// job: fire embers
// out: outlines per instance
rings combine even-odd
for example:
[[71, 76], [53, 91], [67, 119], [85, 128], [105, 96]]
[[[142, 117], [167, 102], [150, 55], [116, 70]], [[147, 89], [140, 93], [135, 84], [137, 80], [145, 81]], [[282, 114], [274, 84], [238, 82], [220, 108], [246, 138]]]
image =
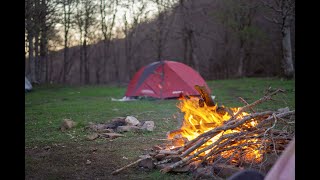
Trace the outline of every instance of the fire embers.
[[294, 133], [274, 129], [274, 123], [279, 123], [277, 119], [281, 118], [284, 123], [288, 125], [283, 118], [287, 117], [291, 118], [295, 111], [267, 111], [250, 114], [243, 111], [246, 109], [252, 109], [252, 106], [263, 102], [271, 98], [271, 94], [241, 108], [227, 108], [216, 104], [213, 106], [207, 106], [206, 103], [201, 104], [201, 98], [195, 97], [181, 98], [178, 107], [184, 115], [183, 122], [179, 129], [169, 132], [167, 135], [168, 140], [172, 140], [168, 144], [167, 149], [175, 152], [184, 160], [163, 170], [163, 172], [169, 171], [173, 168], [183, 164], [188, 164], [188, 162], [200, 161], [202, 164], [210, 162], [212, 163], [223, 162], [238, 166], [242, 164], [258, 164], [264, 162], [264, 156], [268, 153], [277, 153], [283, 150], [283, 146], [293, 137]]
[[[182, 99], [178, 106], [184, 114], [184, 120], [180, 129], [172, 131], [166, 137], [172, 141], [168, 146], [170, 150], [175, 147], [184, 146], [188, 142], [195, 139], [197, 137], [224, 124], [228, 120], [235, 114], [238, 112], [239, 108], [226, 108], [222, 106], [219, 107], [217, 104], [214, 106], [206, 106], [206, 104], [198, 104], [201, 102], [201, 98], [191, 97], [187, 99]], [[262, 160], [262, 156], [259, 149], [259, 144], [256, 142], [252, 144], [255, 139], [247, 140], [240, 140], [236, 142], [233, 142], [227, 146], [225, 151], [221, 151], [222, 158], [228, 158], [233, 156], [233, 161], [240, 158], [245, 161], [250, 162], [254, 161], [257, 162]], [[216, 135], [207, 139], [204, 143], [189, 154], [192, 155], [200, 152], [199, 156], [206, 156], [210, 153], [212, 154], [209, 149], [202, 152], [201, 150], [211, 145], [215, 148], [219, 144], [226, 143], [225, 140], [220, 140], [222, 141], [213, 146], [213, 145], [221, 136], [234, 133], [238, 133], [242, 131], [242, 127], [235, 127], [235, 128], [222, 131]], [[245, 131], [257, 125], [254, 117], [247, 122], [242, 124], [243, 127], [245, 127]], [[250, 115], [243, 111], [236, 119], [240, 119], [244, 117]], [[233, 146], [239, 147], [235, 150]], [[226, 150], [229, 148], [230, 150]]]
[[[161, 146], [156, 146], [148, 154], [156, 168], [160, 168], [162, 173], [173, 172], [194, 172], [200, 176], [205, 176], [210, 175], [214, 180], [216, 175], [222, 177], [221, 172], [225, 170], [228, 172], [233, 172], [245, 168], [259, 169], [259, 171], [267, 172], [269, 167], [273, 164], [275, 159], [270, 157], [281, 154], [286, 146], [294, 136], [294, 128], [295, 110], [291, 110], [287, 109], [283, 110], [258, 112], [252, 110], [252, 107], [265, 101], [273, 99], [270, 97], [283, 90], [276, 90], [252, 103], [239, 108], [227, 108], [216, 104], [212, 106], [203, 105], [199, 104], [199, 98], [195, 97], [182, 98], [178, 106], [184, 115], [183, 121], [180, 128], [167, 133], [167, 142]], [[244, 112], [250, 109], [254, 112], [251, 114]], [[224, 175], [228, 176], [231, 174], [227, 173]]]

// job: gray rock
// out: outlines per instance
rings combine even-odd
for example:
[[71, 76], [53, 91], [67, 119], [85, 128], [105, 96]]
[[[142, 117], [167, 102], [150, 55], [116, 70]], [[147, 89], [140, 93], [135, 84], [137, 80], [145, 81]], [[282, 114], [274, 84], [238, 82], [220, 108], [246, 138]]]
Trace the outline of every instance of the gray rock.
[[143, 124], [141, 129], [149, 131], [153, 131], [155, 126], [153, 121], [145, 121], [145, 123]]
[[100, 136], [96, 133], [92, 133], [94, 134], [91, 134], [87, 136], [87, 140], [94, 140], [98, 138]]
[[143, 159], [143, 160], [139, 162], [138, 166], [141, 167], [145, 168], [150, 169], [150, 170], [154, 168], [155, 166], [152, 159], [150, 158], [145, 158], [147, 159]]
[[61, 131], [64, 131], [72, 128], [77, 124], [75, 122], [69, 119], [64, 119], [61, 124], [60, 127]]
[[135, 117], [131, 116], [127, 116], [125, 120], [126, 124], [129, 125], [135, 126], [139, 124], [139, 122]]

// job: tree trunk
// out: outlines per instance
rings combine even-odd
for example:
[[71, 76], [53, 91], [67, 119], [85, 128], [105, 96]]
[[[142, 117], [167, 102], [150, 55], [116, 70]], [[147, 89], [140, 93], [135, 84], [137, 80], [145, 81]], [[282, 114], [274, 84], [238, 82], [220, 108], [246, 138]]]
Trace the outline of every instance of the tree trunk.
[[[100, 84], [101, 82], [101, 75], [100, 77], [101, 72], [103, 69], [102, 70], [103, 64], [103, 62], [100, 62], [104, 60], [102, 59], [98, 57], [99, 58], [94, 58], [95, 66], [95, 72], [96, 80], [96, 84]], [[101, 54], [100, 52], [99, 54]]]
[[29, 69], [30, 73], [29, 77], [31, 82], [34, 82], [35, 80], [35, 67], [34, 52], [33, 41], [33, 37], [29, 31], [28, 38], [29, 46], [28, 50], [29, 48]]
[[[43, 25], [40, 41], [40, 58], [41, 68], [40, 66], [41, 70], [41, 74], [39, 79], [41, 79], [41, 82], [43, 78], [42, 77], [43, 72], [44, 72], [45, 78], [44, 78], [46, 83], [47, 81], [48, 83], [47, 71], [48, 71], [47, 54], [47, 34], [45, 26], [44, 28], [45, 24], [43, 24]], [[43, 63], [44, 65], [44, 71], [43, 68]]]
[[85, 36], [84, 41], [83, 47], [84, 53], [84, 70], [85, 78], [84, 76], [85, 80], [85, 84], [88, 84], [89, 82], [90, 77], [88, 76], [90, 76], [89, 71], [88, 59], [87, 48], [87, 41]]
[[67, 41], [68, 42], [66, 35], [65, 37], [65, 41], [64, 44], [65, 42], [64, 49], [64, 53], [63, 68], [63, 83], [66, 83], [67, 69], [68, 63], [68, 59], [67, 61], [68, 55], [67, 57], [68, 53]]
[[241, 48], [240, 46], [239, 60], [237, 76], [239, 77], [243, 77], [244, 75], [244, 68], [245, 54], [245, 50], [243, 46]]
[[282, 40], [283, 58], [283, 63], [284, 75], [288, 78], [294, 78], [295, 73], [294, 70], [293, 62], [292, 57], [291, 41], [290, 32], [290, 27], [288, 26], [284, 26], [282, 30]]
[[68, 46], [68, 38], [71, 21], [70, 19], [71, 11], [71, 1], [64, 1], [63, 4], [63, 13], [64, 23], [63, 21], [64, 29], [64, 51], [63, 68], [63, 83], [66, 83], [67, 79], [68, 69], [69, 64], [68, 53], [69, 51]]
[[[49, 62], [48, 53], [47, 54], [45, 58], [45, 82], [48, 83], [49, 83], [49, 65], [48, 60]], [[49, 51], [48, 50], [47, 48], [47, 52]]]
[[120, 60], [118, 48], [114, 46], [114, 50], [113, 52], [114, 56], [115, 72], [115, 78], [117, 79], [118, 85], [119, 87], [121, 82], [120, 71], [121, 71], [120, 68]]
[[193, 31], [191, 31], [190, 40], [190, 51], [191, 55], [190, 58], [193, 63], [195, 70], [200, 73], [200, 67], [198, 58], [195, 52], [195, 50], [197, 46], [196, 47], [196, 42], [195, 37]]
[[34, 51], [35, 55], [34, 53], [35, 69], [35, 79], [33, 79], [37, 82], [39, 82], [39, 76], [40, 68], [39, 53], [39, 34], [40, 33], [36, 32], [35, 39], [34, 47]]
[[[79, 51], [80, 55], [80, 61], [79, 70], [80, 80], [80, 84], [84, 83], [83, 82], [83, 48], [81, 44], [80, 46], [80, 53]], [[81, 41], [82, 43], [82, 40]]]
[[109, 68], [107, 61], [107, 44], [105, 39], [103, 42], [103, 51], [102, 55], [103, 65], [103, 71], [102, 71], [103, 73], [105, 78], [105, 82], [108, 82], [109, 80], [109, 71], [108, 66]]
[[188, 44], [187, 35], [182, 35], [184, 36], [183, 39], [183, 55], [184, 59], [183, 57], [183, 62], [188, 65], [189, 64], [188, 59]]
[[53, 67], [52, 58], [53, 54], [50, 54], [49, 58], [50, 57], [49, 59], [48, 57], [49, 63], [49, 71], [48, 76], [50, 77], [48, 77], [50, 84], [53, 78], [52, 77], [53, 71]]

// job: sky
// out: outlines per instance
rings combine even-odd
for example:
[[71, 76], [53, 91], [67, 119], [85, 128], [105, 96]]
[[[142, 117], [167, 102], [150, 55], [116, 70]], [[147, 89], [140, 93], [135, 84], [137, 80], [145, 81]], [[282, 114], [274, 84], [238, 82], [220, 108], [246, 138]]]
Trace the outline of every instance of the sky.
[[[157, 13], [158, 12], [157, 8], [154, 3], [149, 0], [133, 0], [127, 1], [131, 4], [130, 5], [129, 7], [124, 7], [123, 4], [125, 1], [120, 0], [119, 3], [120, 5], [117, 6], [117, 10], [114, 28], [113, 29], [113, 34], [115, 34], [117, 38], [124, 38], [125, 36], [123, 32], [124, 24], [124, 15], [126, 15], [126, 19], [130, 25], [133, 21], [134, 17], [136, 17], [138, 14], [143, 2], [146, 2], [146, 4], [144, 12], [141, 16], [143, 16], [139, 19], [144, 18], [149, 19], [154, 17]], [[79, 45], [80, 36], [79, 32], [76, 31], [78, 30], [70, 29], [70, 47]], [[101, 31], [100, 29], [101, 27], [99, 23], [96, 26], [91, 29], [91, 31], [101, 37]], [[61, 24], [56, 24], [55, 29], [57, 29], [59, 32], [60, 37], [64, 38], [63, 29], [63, 25]], [[102, 17], [98, 14], [100, 13], [99, 6], [97, 6], [97, 21], [100, 22], [100, 17]], [[63, 44], [59, 45], [55, 44], [55, 50], [59, 50], [63, 48]], [[95, 43], [99, 40], [97, 39], [90, 42], [88, 43]], [[114, 15], [110, 14], [109, 18], [110, 18]], [[50, 43], [54, 43], [56, 42], [52, 42]]]

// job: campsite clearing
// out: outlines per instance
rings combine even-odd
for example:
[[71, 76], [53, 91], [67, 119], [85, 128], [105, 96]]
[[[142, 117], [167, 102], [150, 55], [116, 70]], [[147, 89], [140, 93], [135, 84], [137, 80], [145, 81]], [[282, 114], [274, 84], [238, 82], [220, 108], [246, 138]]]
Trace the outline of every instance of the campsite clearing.
[[[25, 169], [26, 179], [150, 179], [192, 179], [192, 175], [184, 174], [162, 174], [157, 170], [147, 172], [135, 167], [129, 168], [114, 177], [111, 172], [136, 160], [145, 150], [150, 148], [154, 145], [163, 143], [167, 132], [176, 129], [179, 125], [179, 120], [183, 117], [176, 105], [179, 100], [148, 100], [124, 102], [111, 101], [111, 98], [121, 98], [126, 91], [126, 87], [95, 86], [73, 87], [51, 86], [34, 86], [34, 91], [25, 94]], [[247, 79], [209, 81], [208, 83], [216, 102], [231, 107], [244, 105], [237, 97], [241, 97], [249, 103], [263, 96], [264, 91], [270, 87], [274, 89], [280, 88], [286, 90], [285, 94], [276, 95], [275, 101], [267, 102], [254, 108], [264, 110], [273, 110], [284, 107], [295, 110], [295, 81], [291, 81], [268, 78], [245, 78]], [[155, 122], [155, 128], [153, 132], [136, 133], [132, 132], [124, 133], [125, 137], [120, 137], [112, 140], [100, 138], [89, 142], [86, 137], [89, 133], [85, 128], [90, 122], [97, 123], [107, 122], [116, 117], [135, 116], [139, 120], [150, 120]], [[77, 123], [76, 127], [64, 132], [58, 130], [62, 119], [71, 119]]]

